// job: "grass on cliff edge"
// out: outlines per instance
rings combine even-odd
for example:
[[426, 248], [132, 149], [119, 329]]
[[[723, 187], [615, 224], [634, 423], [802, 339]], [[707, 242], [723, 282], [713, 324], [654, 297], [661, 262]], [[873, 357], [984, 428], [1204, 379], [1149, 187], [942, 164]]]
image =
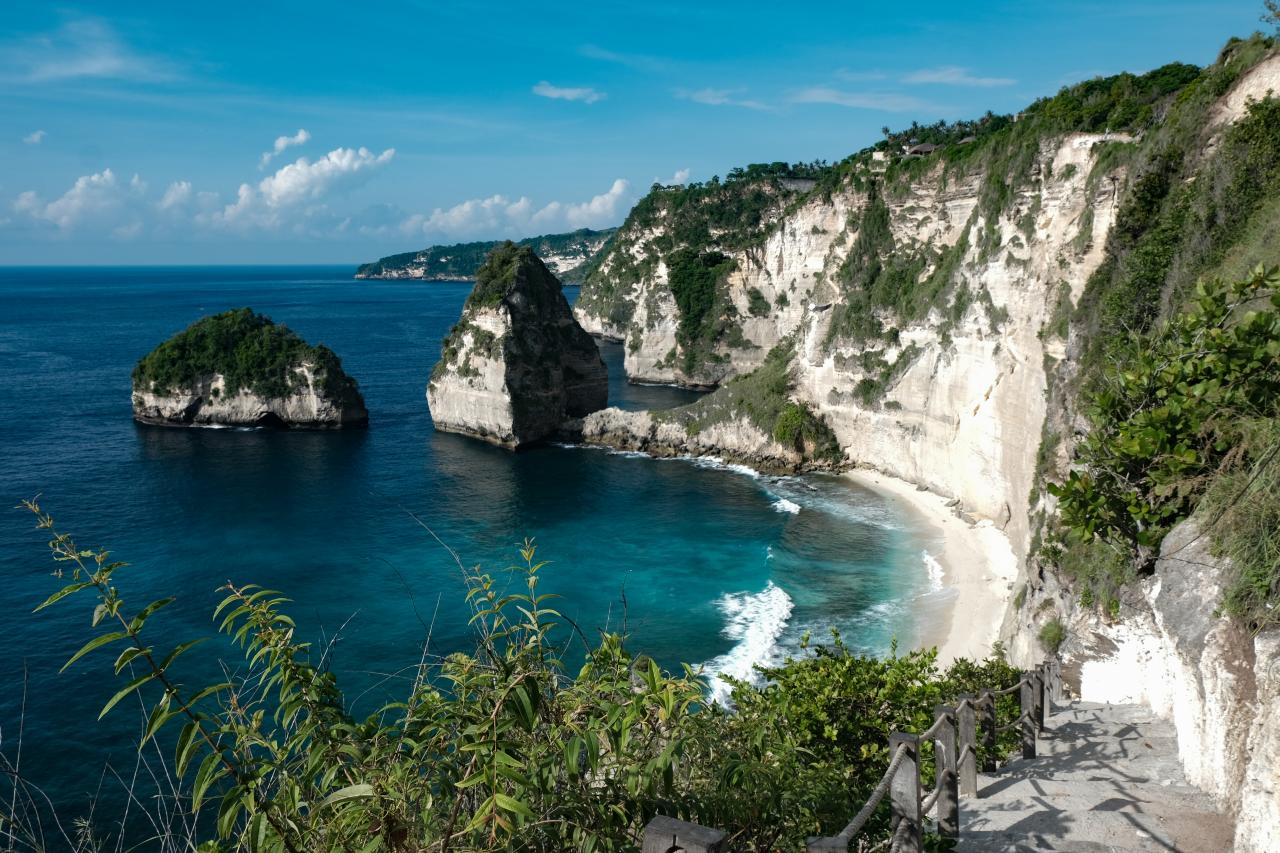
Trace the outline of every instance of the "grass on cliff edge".
[[284, 397], [302, 382], [293, 369], [301, 363], [311, 364], [326, 396], [343, 401], [356, 400], [359, 395], [356, 382], [343, 371], [339, 357], [323, 345], [312, 346], [291, 330], [248, 308], [240, 308], [203, 318], [161, 344], [137, 362], [132, 374], [134, 384], [161, 394], [190, 387], [214, 374], [224, 375], [226, 392], [232, 395], [243, 388], [265, 397]]
[[[527, 540], [516, 565], [496, 575], [463, 571], [476, 646], [441, 657], [433, 647], [404, 679], [385, 681], [386, 706], [358, 717], [327, 662], [330, 646], [303, 643], [279, 592], [228, 582], [213, 618], [245, 657], [220, 684], [192, 683], [195, 656], [214, 654], [214, 644], [181, 643], [171, 650], [154, 629], [169, 598], [148, 604], [132, 599], [129, 568], [101, 551], [83, 550], [33, 501], [28, 505], [58, 564], [61, 587], [38, 608], [72, 609], [89, 639], [67, 664], [106, 666], [105, 648], [120, 653], [114, 668], [122, 684], [102, 713], [138, 713], [145, 766], [139, 778], [166, 780], [157, 790], [136, 789], [128, 815], [94, 815], [58, 848], [92, 852], [117, 846], [112, 834], [143, 833], [158, 849], [211, 851], [418, 850], [494, 851], [635, 851], [646, 821], [661, 813], [728, 830], [737, 851], [799, 850], [808, 836], [834, 834], [859, 809], [886, 769], [891, 731], [923, 731], [933, 722], [935, 705], [984, 688], [1003, 689], [1019, 679], [999, 650], [984, 662], [960, 660], [941, 672], [933, 649], [877, 658], [855, 654], [839, 641], [760, 672], [765, 686], [733, 684], [733, 713], [706, 703], [700, 672], [687, 666], [674, 675], [626, 647], [622, 636], [603, 634], [594, 645], [570, 628], [537, 586], [546, 569]], [[25, 780], [17, 773], [0, 775], [0, 815], [10, 836], [38, 838]], [[862, 840], [887, 840], [891, 817], [887, 801], [873, 815]], [[1010, 730], [997, 743], [993, 761], [1015, 749], [1017, 732]], [[932, 746], [921, 743], [925, 786], [932, 785]], [[1016, 696], [999, 697], [1001, 720], [1016, 717]], [[563, 656], [580, 638], [583, 664], [566, 667]]]
[[695, 435], [711, 426], [739, 418], [744, 418], [785, 447], [798, 451], [802, 457], [834, 465], [844, 459], [839, 444], [829, 425], [807, 405], [791, 398], [795, 387], [793, 343], [784, 342], [771, 349], [761, 366], [751, 373], [735, 378], [714, 392], [687, 406], [653, 413], [655, 418], [678, 421], [689, 435]]

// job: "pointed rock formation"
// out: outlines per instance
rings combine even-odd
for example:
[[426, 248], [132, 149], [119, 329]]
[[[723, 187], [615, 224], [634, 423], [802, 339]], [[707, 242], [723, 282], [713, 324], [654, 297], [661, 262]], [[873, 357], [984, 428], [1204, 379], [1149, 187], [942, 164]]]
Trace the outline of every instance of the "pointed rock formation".
[[433, 370], [427, 390], [429, 406], [436, 429], [469, 435], [513, 449], [546, 439], [558, 431], [567, 420], [582, 417], [607, 405], [608, 373], [594, 341], [575, 321], [558, 281], [531, 249], [506, 242], [493, 250], [478, 271], [476, 283], [464, 306], [462, 316], [443, 343], [442, 357]]
[[132, 376], [132, 400], [134, 419], [144, 423], [169, 426], [266, 426], [309, 429], [331, 429], [368, 426], [368, 414], [355, 381], [343, 371], [339, 358], [324, 345], [311, 346], [293, 331], [246, 307], [203, 318], [157, 347], [137, 363]]

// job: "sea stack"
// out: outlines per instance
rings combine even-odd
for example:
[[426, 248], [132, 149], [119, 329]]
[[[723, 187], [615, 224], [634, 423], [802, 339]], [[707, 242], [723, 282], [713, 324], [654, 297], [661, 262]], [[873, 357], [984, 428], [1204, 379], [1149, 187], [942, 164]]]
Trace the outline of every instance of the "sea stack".
[[476, 282], [464, 305], [461, 318], [442, 344], [442, 357], [433, 370], [427, 390], [429, 407], [436, 429], [470, 435], [511, 449], [548, 439], [569, 421], [606, 407], [608, 394], [608, 372], [593, 338], [575, 321], [559, 282], [531, 249], [508, 242], [495, 247], [477, 272]]
[[246, 307], [203, 318], [158, 346], [136, 364], [132, 378], [134, 419], [144, 423], [168, 426], [261, 426], [306, 429], [332, 429], [368, 426], [368, 414], [355, 381], [343, 371], [339, 358], [324, 345], [310, 345], [293, 331]]

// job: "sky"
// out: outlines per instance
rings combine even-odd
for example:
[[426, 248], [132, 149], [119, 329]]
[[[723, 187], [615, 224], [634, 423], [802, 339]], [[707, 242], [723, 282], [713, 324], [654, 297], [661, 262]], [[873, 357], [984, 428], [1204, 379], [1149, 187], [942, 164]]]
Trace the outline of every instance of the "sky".
[[1175, 60], [1208, 65], [1228, 38], [1260, 29], [1261, 0], [1202, 2], [854, 2], [656, 2], [524, 3], [257, 0], [253, 3], [102, 2], [66, 6], [17, 0], [0, 5], [0, 264], [356, 263], [437, 243], [522, 236], [618, 224], [653, 182], [701, 181], [750, 162], [837, 160], [877, 141], [881, 127], [1013, 111], [1072, 82], [1122, 71], [1142, 72]]

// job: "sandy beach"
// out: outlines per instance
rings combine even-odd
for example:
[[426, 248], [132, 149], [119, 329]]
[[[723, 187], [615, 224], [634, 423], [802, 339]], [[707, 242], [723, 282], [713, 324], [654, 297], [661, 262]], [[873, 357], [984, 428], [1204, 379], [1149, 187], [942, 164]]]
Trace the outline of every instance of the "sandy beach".
[[931, 623], [921, 626], [920, 645], [939, 647], [939, 664], [945, 665], [959, 657], [982, 658], [988, 654], [995, 640], [1016, 578], [1017, 561], [1006, 536], [987, 519], [972, 525], [956, 516], [945, 497], [928, 491], [919, 491], [915, 485], [868, 469], [855, 469], [845, 475], [860, 485], [903, 507], [918, 519], [926, 536], [938, 544], [926, 550], [942, 566], [942, 585], [954, 595], [949, 607]]

